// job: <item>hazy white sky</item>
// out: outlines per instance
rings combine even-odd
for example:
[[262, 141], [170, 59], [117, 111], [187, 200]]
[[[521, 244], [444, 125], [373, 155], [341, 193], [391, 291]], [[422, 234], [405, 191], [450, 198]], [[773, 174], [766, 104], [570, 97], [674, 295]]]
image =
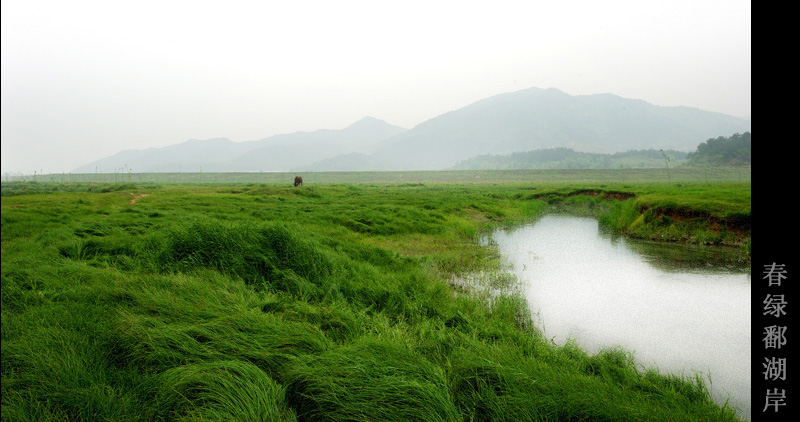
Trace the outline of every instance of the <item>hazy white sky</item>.
[[114, 1], [104, 0], [2, 0], [2, 173], [61, 173], [123, 150], [166, 146], [192, 139], [226, 137], [238, 142], [260, 139], [277, 134], [343, 128], [367, 115], [407, 128], [492, 95], [533, 87], [559, 89], [571, 95], [610, 93], [665, 106], [687, 106], [743, 117], [751, 115], [751, 2], [742, 0], [676, 0], [448, 1], [426, 0], [380, 1], [160, 0]]

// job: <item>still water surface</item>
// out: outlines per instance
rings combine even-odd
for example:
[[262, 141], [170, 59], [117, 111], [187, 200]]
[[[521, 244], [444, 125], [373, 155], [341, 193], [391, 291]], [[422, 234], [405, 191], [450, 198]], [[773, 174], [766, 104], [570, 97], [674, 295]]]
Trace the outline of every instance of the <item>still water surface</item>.
[[570, 338], [590, 353], [619, 345], [632, 352], [640, 365], [691, 377], [697, 372], [703, 377], [716, 400], [722, 403], [730, 397], [730, 404], [741, 409], [740, 416], [750, 419], [751, 363], [751, 294], [749, 269], [735, 266], [720, 256], [719, 248], [688, 248], [676, 245], [668, 247], [616, 238], [602, 232], [595, 219], [574, 216], [548, 215], [531, 225], [493, 233], [491, 239], [521, 281], [535, 321], [547, 337], [562, 345]]

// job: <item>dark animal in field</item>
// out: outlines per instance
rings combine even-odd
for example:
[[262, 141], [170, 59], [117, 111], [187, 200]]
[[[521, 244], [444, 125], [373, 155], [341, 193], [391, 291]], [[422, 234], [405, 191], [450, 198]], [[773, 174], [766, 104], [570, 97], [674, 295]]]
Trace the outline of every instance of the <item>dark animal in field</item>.
[[294, 186], [296, 187], [303, 184], [303, 178], [300, 176], [296, 176], [294, 180]]

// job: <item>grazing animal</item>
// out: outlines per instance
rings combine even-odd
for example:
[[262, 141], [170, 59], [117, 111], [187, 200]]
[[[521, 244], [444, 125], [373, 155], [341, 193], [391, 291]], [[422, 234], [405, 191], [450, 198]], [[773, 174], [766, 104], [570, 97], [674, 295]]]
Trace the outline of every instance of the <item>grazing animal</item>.
[[294, 180], [294, 186], [296, 187], [303, 184], [303, 178], [300, 176], [296, 176]]

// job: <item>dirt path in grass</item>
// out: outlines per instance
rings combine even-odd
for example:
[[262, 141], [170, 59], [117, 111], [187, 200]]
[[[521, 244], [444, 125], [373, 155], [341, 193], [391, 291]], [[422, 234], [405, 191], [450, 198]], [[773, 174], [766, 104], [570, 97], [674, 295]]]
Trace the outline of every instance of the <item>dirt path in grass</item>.
[[135, 204], [138, 199], [144, 197], [148, 196], [148, 194], [130, 194], [134, 196], [132, 198], [129, 202], [130, 206], [131, 205]]

